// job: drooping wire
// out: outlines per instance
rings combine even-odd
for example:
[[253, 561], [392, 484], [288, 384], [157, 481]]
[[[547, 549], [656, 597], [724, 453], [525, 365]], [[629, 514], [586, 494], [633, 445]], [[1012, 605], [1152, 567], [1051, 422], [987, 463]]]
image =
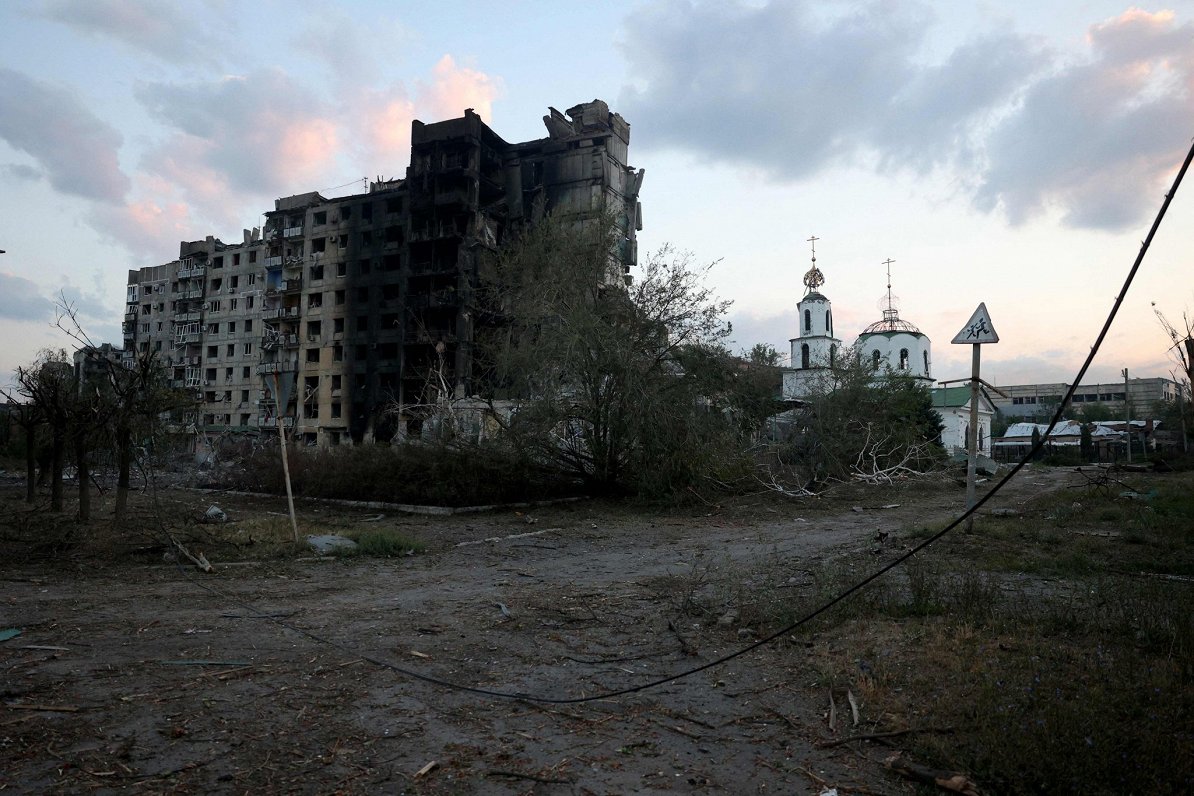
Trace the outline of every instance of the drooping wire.
[[1075, 390], [1081, 382], [1105, 339], [1174, 196], [1194, 158], [1193, 142], [1167, 194], [1089, 353], [1058, 406], [1040, 440], [992, 488], [952, 522], [868, 576], [784, 627], [743, 647], [716, 659], [674, 674], [636, 685], [580, 697], [553, 697], [514, 691], [502, 691], [458, 683], [425, 674], [359, 651], [343, 643], [324, 637], [261, 611], [194, 578], [179, 564], [179, 570], [190, 580], [210, 592], [268, 621], [319, 643], [330, 646], [378, 666], [414, 679], [447, 689], [489, 697], [549, 704], [576, 704], [613, 699], [669, 684], [719, 666], [793, 632], [834, 607], [917, 554], [952, 531], [969, 518], [1001, 490], [1043, 447], [1068, 406]]

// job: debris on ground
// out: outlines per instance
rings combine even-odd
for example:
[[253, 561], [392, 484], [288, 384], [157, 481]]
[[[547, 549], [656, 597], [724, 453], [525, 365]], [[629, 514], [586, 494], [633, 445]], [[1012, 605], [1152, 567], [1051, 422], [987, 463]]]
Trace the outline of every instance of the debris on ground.
[[349, 538], [336, 534], [328, 534], [324, 535], [307, 535], [307, 543], [317, 554], [322, 555], [332, 554], [340, 550], [352, 550], [357, 548], [357, 542]]
[[226, 522], [228, 518], [226, 512], [217, 505], [213, 504], [204, 512], [204, 521], [210, 523], [222, 523]]

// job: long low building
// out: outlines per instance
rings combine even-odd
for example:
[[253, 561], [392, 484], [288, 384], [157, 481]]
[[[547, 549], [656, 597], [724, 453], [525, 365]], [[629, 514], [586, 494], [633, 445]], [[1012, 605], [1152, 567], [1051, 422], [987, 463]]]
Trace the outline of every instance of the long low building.
[[[1078, 385], [1074, 393], [1070, 408], [1076, 410], [1091, 406], [1104, 407], [1117, 417], [1123, 415], [1126, 399], [1131, 405], [1132, 409], [1142, 415], [1151, 414], [1153, 406], [1159, 402], [1172, 402], [1179, 397], [1180, 386], [1173, 380], [1161, 377], [1128, 379], [1127, 385], [1121, 382]], [[997, 387], [1004, 395], [992, 393], [990, 397], [996, 408], [1005, 418], [1031, 420], [1050, 417], [1070, 387], [1070, 383], [1041, 383]]]

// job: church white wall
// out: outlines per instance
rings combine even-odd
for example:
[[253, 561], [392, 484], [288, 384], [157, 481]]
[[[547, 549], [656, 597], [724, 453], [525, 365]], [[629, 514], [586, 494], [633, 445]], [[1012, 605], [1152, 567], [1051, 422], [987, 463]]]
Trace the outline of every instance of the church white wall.
[[[880, 351], [880, 363], [896, 373], [906, 373], [911, 376], [920, 378], [931, 379], [932, 362], [931, 345], [927, 335], [908, 332], [882, 332], [861, 335], [857, 344], [859, 352], [865, 361], [872, 361], [874, 352]], [[906, 348], [909, 353], [907, 369], [900, 369], [900, 351]]]
[[[941, 415], [944, 427], [942, 434], [942, 443], [948, 452], [967, 451], [966, 431], [970, 417], [970, 411], [968, 406], [963, 408], [955, 407], [947, 408], [935, 407], [936, 411]], [[991, 447], [990, 433], [993, 417], [993, 412], [984, 410], [980, 401], [979, 419], [980, 441], [979, 452], [990, 456]]]
[[797, 400], [805, 398], [813, 394], [823, 394], [829, 392], [833, 386], [833, 372], [827, 368], [818, 368], [805, 370], [797, 369], [783, 371], [782, 400]]

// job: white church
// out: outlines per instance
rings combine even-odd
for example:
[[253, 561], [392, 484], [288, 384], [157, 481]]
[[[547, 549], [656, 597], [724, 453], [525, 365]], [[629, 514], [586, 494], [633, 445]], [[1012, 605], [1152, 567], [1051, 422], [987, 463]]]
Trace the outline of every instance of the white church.
[[[782, 399], [796, 403], [815, 393], [828, 392], [833, 388], [836, 368], [851, 357], [868, 360], [878, 375], [905, 375], [931, 390], [934, 407], [944, 420], [942, 443], [951, 451], [964, 449], [969, 428], [969, 387], [933, 389], [931, 340], [912, 323], [899, 317], [897, 301], [891, 290], [890, 259], [883, 264], [887, 266], [887, 291], [882, 301], [882, 318], [866, 327], [852, 346], [843, 347], [841, 339], [835, 337], [831, 301], [819, 290], [825, 283], [824, 274], [817, 266], [813, 236], [812, 266], [803, 278], [805, 293], [798, 305], [799, 335], [791, 339], [791, 367], [783, 372]], [[989, 451], [989, 431], [996, 410], [985, 391], [980, 396], [979, 447], [985, 453]]]
[[852, 347], [843, 348], [842, 341], [834, 336], [831, 301], [819, 290], [825, 282], [824, 273], [817, 267], [814, 244], [811, 269], [804, 275], [805, 294], [798, 305], [800, 327], [799, 336], [791, 339], [791, 368], [783, 373], [783, 400], [797, 400], [830, 387], [834, 368], [843, 362], [843, 357], [852, 356], [869, 359], [877, 373], [906, 374], [930, 388], [934, 380], [931, 374], [931, 341], [913, 324], [900, 318], [890, 283], [890, 259], [884, 264], [888, 266], [888, 284], [881, 319], [866, 327]]

